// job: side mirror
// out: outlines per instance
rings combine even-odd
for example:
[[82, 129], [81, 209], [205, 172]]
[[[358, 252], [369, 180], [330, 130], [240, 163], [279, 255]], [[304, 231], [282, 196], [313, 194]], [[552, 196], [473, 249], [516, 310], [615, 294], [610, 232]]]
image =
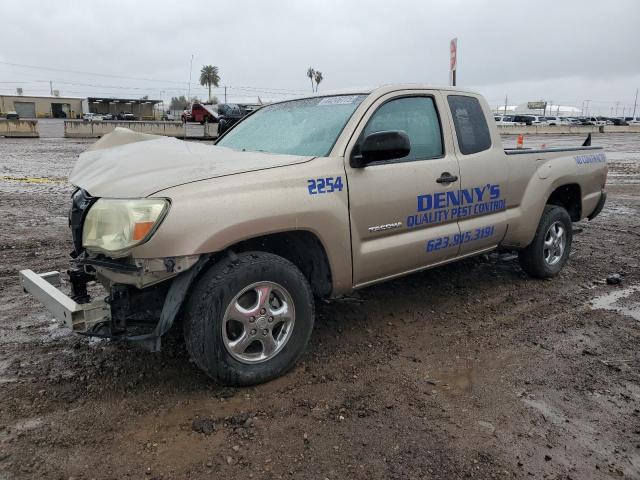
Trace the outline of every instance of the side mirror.
[[359, 152], [355, 151], [350, 160], [350, 165], [354, 168], [361, 168], [372, 162], [396, 159], [404, 157], [409, 154], [411, 149], [408, 135], [402, 131], [381, 131], [366, 136], [360, 145]]

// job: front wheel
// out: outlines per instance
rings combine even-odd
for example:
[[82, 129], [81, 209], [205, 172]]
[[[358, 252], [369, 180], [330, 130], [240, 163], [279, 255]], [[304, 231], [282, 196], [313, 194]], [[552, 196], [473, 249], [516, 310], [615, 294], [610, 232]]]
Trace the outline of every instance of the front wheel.
[[284, 258], [264, 252], [247, 252], [221, 261], [205, 272], [194, 287], [184, 312], [184, 330], [187, 349], [197, 365], [211, 377], [219, 382], [227, 385], [244, 386], [266, 382], [283, 374], [293, 366], [306, 348], [314, 324], [314, 306], [312, 292], [307, 280], [297, 267]]
[[524, 271], [531, 276], [537, 278], [549, 278], [557, 275], [568, 260], [572, 242], [572, 223], [568, 212], [562, 207], [551, 205], [546, 205], [533, 240], [527, 247], [519, 252], [519, 262]]

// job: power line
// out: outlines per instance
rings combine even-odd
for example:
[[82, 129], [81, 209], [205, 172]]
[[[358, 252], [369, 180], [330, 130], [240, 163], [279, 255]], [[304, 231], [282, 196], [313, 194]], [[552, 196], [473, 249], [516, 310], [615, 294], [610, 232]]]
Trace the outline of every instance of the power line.
[[139, 80], [145, 81], [174, 83], [175, 84], [184, 84], [187, 82], [182, 82], [171, 80], [145, 78], [110, 74], [81, 71], [77, 71], [65, 69], [22, 64], [0, 61], [0, 64], [23, 68], [61, 72], [105, 77], [114, 78], [119, 78]]
[[[188, 84], [189, 83], [171, 80], [156, 79], [100, 73], [93, 72], [79, 71], [50, 67], [46, 67], [34, 65], [21, 64], [12, 62], [0, 61], [0, 65], [7, 65], [16, 67], [69, 73], [96, 76], [110, 78], [116, 78], [156, 82], [163, 82], [180, 85], [187, 85], [185, 90], [189, 91]], [[277, 92], [295, 94], [299, 93], [302, 94], [306, 93], [306, 90], [294, 90], [268, 87], [264, 88], [260, 87], [238, 86], [228, 86], [228, 88], [233, 88], [237, 90], [254, 90], [261, 93], [275, 93]], [[60, 84], [64, 81], [57, 80], [53, 80]], [[97, 88], [109, 88], [104, 86], [97, 86]], [[218, 89], [223, 90], [223, 87], [213, 87]], [[82, 84], [80, 85], [94, 86], [90, 84]], [[144, 87], [136, 87], [141, 89]], [[159, 87], [153, 87], [157, 89]]]

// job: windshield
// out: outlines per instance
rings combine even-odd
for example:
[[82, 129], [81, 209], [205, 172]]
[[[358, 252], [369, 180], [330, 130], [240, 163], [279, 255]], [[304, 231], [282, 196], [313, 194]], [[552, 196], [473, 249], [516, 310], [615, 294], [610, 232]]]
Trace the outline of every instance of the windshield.
[[223, 137], [217, 144], [218, 145], [242, 151], [258, 151], [271, 153], [310, 156], [324, 156], [328, 154], [348, 120], [357, 107], [367, 95], [342, 95], [340, 96], [320, 97], [289, 101], [263, 107], [240, 123]]

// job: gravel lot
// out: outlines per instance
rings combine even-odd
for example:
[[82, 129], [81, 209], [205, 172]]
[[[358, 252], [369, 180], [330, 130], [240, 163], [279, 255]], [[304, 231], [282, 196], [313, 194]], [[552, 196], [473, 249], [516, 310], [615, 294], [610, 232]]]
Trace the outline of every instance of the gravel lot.
[[[92, 340], [73, 335], [53, 322], [43, 308], [22, 292], [17, 281], [18, 269], [65, 270], [71, 246], [66, 221], [70, 189], [65, 180], [78, 156], [92, 141], [53, 138], [0, 140], [0, 478], [147, 478], [366, 479], [545, 478], [549, 479], [640, 478], [640, 150], [638, 135], [594, 136], [594, 144], [606, 146], [609, 159], [609, 201], [598, 219], [577, 224], [572, 259], [559, 277], [545, 282], [528, 279], [513, 259], [492, 255], [471, 259], [359, 291], [354, 297], [319, 304], [315, 331], [303, 361], [287, 376], [256, 388], [230, 389], [215, 385], [190, 363], [177, 329], [160, 354], [150, 354], [126, 344]], [[578, 144], [582, 137], [525, 137], [525, 146]], [[612, 273], [622, 274], [622, 285], [608, 286], [604, 279]], [[515, 145], [516, 137], [506, 137], [505, 144]]]

